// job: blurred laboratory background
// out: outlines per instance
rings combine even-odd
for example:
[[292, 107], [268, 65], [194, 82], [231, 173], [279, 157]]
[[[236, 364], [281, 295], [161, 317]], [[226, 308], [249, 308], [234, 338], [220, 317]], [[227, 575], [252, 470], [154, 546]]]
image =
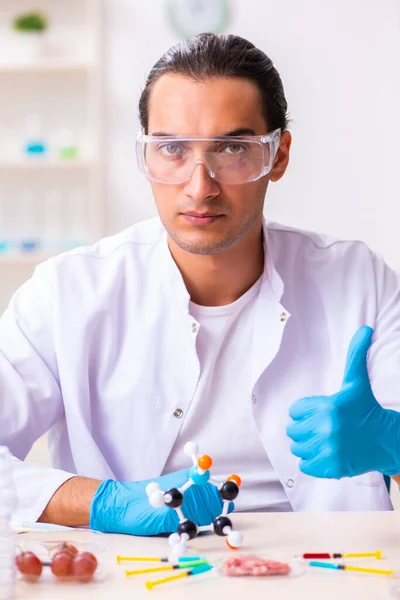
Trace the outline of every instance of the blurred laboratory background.
[[290, 111], [294, 141], [290, 167], [283, 181], [270, 186], [264, 213], [269, 219], [343, 238], [361, 238], [396, 268], [400, 269], [399, 201], [400, 77], [400, 4], [398, 0], [283, 0], [0, 0], [0, 314], [5, 309], [14, 290], [31, 275], [36, 264], [55, 254], [114, 233], [156, 213], [149, 186], [136, 167], [134, 145], [139, 125], [137, 103], [149, 69], [170, 45], [201, 31], [230, 32], [246, 37], [270, 55], [283, 78]]

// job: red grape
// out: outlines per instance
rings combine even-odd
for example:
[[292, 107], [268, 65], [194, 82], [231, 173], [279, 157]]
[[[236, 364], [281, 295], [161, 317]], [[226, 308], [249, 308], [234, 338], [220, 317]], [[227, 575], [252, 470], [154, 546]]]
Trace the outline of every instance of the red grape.
[[97, 559], [95, 555], [89, 552], [82, 552], [81, 554], [80, 552], [80, 557], [84, 557], [90, 560], [94, 563], [96, 569], [98, 565], [98, 563]]
[[96, 570], [97, 566], [97, 561], [96, 557], [92, 554], [88, 552], [83, 552], [74, 558], [72, 566], [72, 574], [74, 578], [82, 582], [87, 582], [91, 580], [93, 575]]
[[71, 554], [73, 558], [74, 557], [77, 556], [78, 552], [78, 549], [73, 545], [66, 542], [63, 542], [58, 549], [57, 552], [64, 551], [65, 551]]
[[61, 578], [65, 578], [70, 577], [72, 573], [72, 569], [73, 557], [68, 551], [64, 550], [59, 550], [53, 557], [51, 563], [51, 569], [53, 574], [57, 577]]
[[68, 550], [74, 557], [78, 555], [78, 550], [74, 545], [70, 544], [68, 544], [67, 547]]
[[30, 552], [21, 552], [16, 558], [16, 564], [18, 569], [23, 576], [23, 580], [30, 582], [36, 582], [40, 576], [42, 572], [42, 564], [40, 560], [34, 553]]

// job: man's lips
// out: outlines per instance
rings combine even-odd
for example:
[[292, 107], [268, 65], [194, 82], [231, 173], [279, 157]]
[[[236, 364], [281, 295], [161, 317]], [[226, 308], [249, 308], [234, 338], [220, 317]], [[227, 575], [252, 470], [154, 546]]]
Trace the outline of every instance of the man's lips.
[[214, 213], [210, 212], [200, 213], [189, 211], [181, 214], [185, 219], [188, 222], [195, 225], [208, 225], [213, 223], [225, 215]]
[[207, 212], [201, 213], [193, 211], [189, 211], [181, 214], [185, 214], [183, 215], [193, 217], [197, 218], [201, 218], [214, 217], [223, 216], [219, 213], [213, 212]]

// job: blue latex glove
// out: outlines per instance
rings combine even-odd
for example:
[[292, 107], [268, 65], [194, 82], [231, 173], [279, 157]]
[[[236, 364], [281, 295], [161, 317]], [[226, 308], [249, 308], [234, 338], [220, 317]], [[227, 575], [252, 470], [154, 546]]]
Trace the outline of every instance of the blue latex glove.
[[[106, 480], [101, 483], [91, 503], [90, 516], [90, 527], [95, 530], [111, 533], [119, 533], [146, 536], [175, 532], [179, 522], [176, 511], [166, 506], [159, 508], [154, 508], [150, 505], [146, 492], [146, 486], [152, 481], [159, 483], [161, 490], [166, 491], [171, 488], [181, 487], [189, 478], [189, 468], [151, 480], [130, 482], [122, 482], [111, 480]], [[223, 504], [216, 487], [207, 483], [203, 485], [194, 485], [184, 493], [184, 501], [181, 507], [186, 518], [192, 520], [198, 525], [209, 525], [215, 518], [221, 514]], [[231, 502], [230, 513], [235, 508]]]
[[301, 459], [299, 467], [301, 471], [311, 476], [337, 479], [359, 475], [367, 472], [376, 471], [389, 475], [400, 474], [400, 412], [384, 409], [375, 399], [370, 384], [367, 368], [367, 354], [370, 347], [373, 330], [369, 327], [363, 326], [357, 331], [350, 342], [342, 387], [339, 392], [330, 396], [317, 396], [299, 399], [291, 407], [289, 413], [293, 421], [287, 426], [287, 434], [293, 441], [291, 448], [293, 454]]

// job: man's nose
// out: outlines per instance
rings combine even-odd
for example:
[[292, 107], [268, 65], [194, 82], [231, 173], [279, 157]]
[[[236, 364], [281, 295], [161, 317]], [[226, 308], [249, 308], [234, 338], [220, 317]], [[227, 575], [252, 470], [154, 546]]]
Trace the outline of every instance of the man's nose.
[[206, 165], [202, 163], [197, 163], [193, 168], [192, 174], [190, 178], [186, 183], [184, 189], [185, 194], [196, 200], [204, 200], [205, 198], [217, 196], [220, 192], [220, 187], [214, 178], [210, 174]]

